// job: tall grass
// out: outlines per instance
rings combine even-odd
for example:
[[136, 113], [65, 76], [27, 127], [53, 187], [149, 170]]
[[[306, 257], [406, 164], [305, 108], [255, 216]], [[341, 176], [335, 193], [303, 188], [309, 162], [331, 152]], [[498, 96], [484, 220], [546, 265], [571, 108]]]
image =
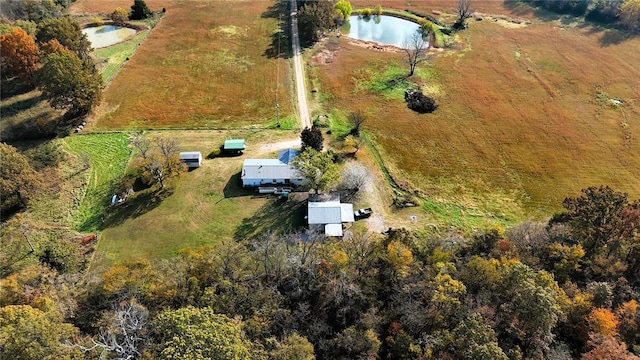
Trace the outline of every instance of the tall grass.
[[127, 134], [119, 133], [112, 134], [96, 134], [68, 137], [63, 140], [68, 151], [80, 157], [89, 168], [91, 175], [77, 212], [73, 217], [73, 222], [77, 230], [85, 232], [98, 230], [101, 226], [101, 220], [105, 210], [109, 206], [111, 198], [117, 182], [125, 171], [130, 156], [129, 139]]
[[100, 70], [104, 82], [107, 83], [111, 81], [113, 77], [129, 59], [143, 39], [149, 34], [149, 30], [143, 30], [137, 34], [132, 39], [107, 47], [95, 50], [94, 53], [96, 57], [106, 63]]

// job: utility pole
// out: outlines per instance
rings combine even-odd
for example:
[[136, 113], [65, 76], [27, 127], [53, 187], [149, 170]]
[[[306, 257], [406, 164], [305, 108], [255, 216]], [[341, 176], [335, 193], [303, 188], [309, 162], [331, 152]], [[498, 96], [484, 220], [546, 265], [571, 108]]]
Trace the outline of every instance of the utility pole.
[[278, 50], [276, 60], [277, 67], [276, 76], [276, 92], [275, 96], [276, 102], [275, 106], [276, 112], [277, 124], [277, 128], [280, 128], [279, 111], [278, 92], [279, 94], [279, 67], [281, 51], [281, 32], [282, 28], [281, 21], [281, 14], [279, 14], [278, 21]]

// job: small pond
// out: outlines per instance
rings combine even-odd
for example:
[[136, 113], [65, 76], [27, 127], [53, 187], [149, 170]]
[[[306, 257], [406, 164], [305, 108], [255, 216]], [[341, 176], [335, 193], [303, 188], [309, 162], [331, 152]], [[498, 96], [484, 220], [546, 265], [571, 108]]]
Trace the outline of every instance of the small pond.
[[371, 16], [367, 17], [359, 16], [350, 16], [349, 20], [342, 28], [342, 33], [351, 38], [368, 41], [373, 41], [385, 45], [391, 45], [401, 48], [404, 41], [411, 38], [415, 32], [419, 30], [420, 26], [413, 22], [390, 16], [381, 15], [379, 16]]
[[82, 32], [87, 35], [88, 40], [90, 41], [93, 48], [103, 48], [120, 42], [136, 34], [136, 30], [134, 29], [112, 25], [105, 25], [103, 26], [83, 28]]

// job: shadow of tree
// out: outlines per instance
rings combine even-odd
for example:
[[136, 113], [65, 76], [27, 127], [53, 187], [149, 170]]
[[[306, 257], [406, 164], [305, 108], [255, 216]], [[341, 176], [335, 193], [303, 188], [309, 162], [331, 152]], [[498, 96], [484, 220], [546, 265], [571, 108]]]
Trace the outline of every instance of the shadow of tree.
[[588, 17], [588, 13], [584, 16], [578, 16], [573, 14], [569, 11], [562, 13], [538, 7], [534, 7], [521, 0], [504, 0], [504, 5], [512, 14], [517, 16], [532, 15], [543, 21], [560, 21], [561, 24], [566, 25], [572, 24], [578, 21], [583, 21], [577, 27], [581, 29], [586, 29], [588, 35], [603, 32], [603, 36], [599, 40], [600, 46], [603, 47], [620, 44], [623, 42], [638, 36], [640, 34], [620, 28], [620, 24], [612, 23], [603, 23], [595, 21], [591, 19], [585, 19], [585, 16]]
[[243, 219], [241, 224], [236, 229], [234, 235], [234, 239], [238, 241], [251, 238], [260, 232], [269, 231], [278, 234], [290, 233], [304, 227], [306, 223], [304, 218], [306, 214], [306, 207], [307, 201], [299, 201], [287, 198], [277, 198], [261, 207], [253, 216]]
[[125, 202], [119, 203], [108, 208], [106, 212], [100, 228], [102, 229], [115, 226], [121, 224], [126, 220], [132, 218], [136, 218], [152, 210], [160, 205], [162, 201], [172, 195], [174, 190], [170, 188], [165, 188], [165, 189], [153, 191], [152, 188], [129, 197]]
[[275, 32], [271, 35], [271, 41], [263, 55], [269, 58], [282, 58], [287, 59], [291, 57], [290, 23], [288, 14], [289, 8], [289, 2], [285, 0], [281, 0], [268, 7], [266, 11], [262, 14], [261, 18], [269, 18], [278, 19], [278, 23], [279, 31]]
[[613, 30], [609, 29], [609, 30], [605, 31], [601, 38], [599, 40], [600, 45], [603, 47], [614, 45], [618, 45], [626, 41], [638, 36], [639, 35], [629, 32], [625, 32], [617, 30]]

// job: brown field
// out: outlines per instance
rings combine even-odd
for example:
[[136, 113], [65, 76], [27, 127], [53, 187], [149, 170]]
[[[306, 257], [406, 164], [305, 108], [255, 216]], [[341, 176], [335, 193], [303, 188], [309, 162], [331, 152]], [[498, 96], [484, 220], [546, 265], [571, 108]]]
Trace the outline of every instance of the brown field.
[[[542, 215], [558, 210], [563, 199], [590, 185], [606, 184], [640, 199], [640, 67], [637, 62], [640, 57], [640, 38], [627, 38], [614, 32], [589, 26], [574, 26], [567, 20], [536, 20], [526, 8], [510, 9], [501, 2], [474, 2], [480, 12], [532, 19], [532, 24], [522, 28], [503, 26], [511, 23], [489, 20], [469, 22], [469, 29], [459, 34], [457, 48], [433, 53], [428, 68], [434, 77], [421, 86], [435, 95], [440, 107], [433, 115], [419, 115], [407, 109], [403, 101], [391, 100], [367, 91], [354, 92], [355, 74], [364, 69], [384, 69], [389, 62], [404, 65], [401, 54], [374, 51], [351, 45], [348, 39], [329, 40], [328, 46], [337, 50], [335, 62], [317, 71], [322, 91], [329, 94], [328, 111], [365, 109], [370, 117], [364, 126], [376, 139], [394, 176], [411, 184], [430, 197], [449, 199], [481, 208], [491, 201], [482, 198], [509, 198], [516, 201], [527, 213]], [[443, 2], [412, 2], [412, 9], [421, 11], [442, 10]], [[381, 5], [400, 9], [408, 8], [404, 2], [388, 2]], [[614, 106], [607, 98], [622, 99], [622, 106]], [[451, 10], [455, 2], [446, 2]]]
[[[277, 12], [270, 8], [274, 3], [265, 1], [251, 2], [189, 1], [171, 4], [163, 18], [106, 90], [93, 124], [97, 129], [122, 129], [188, 127], [229, 128], [248, 126], [265, 126], [275, 123], [276, 78], [280, 79], [278, 94], [281, 118], [292, 116], [293, 107], [290, 94], [290, 78], [288, 64], [284, 58], [275, 58], [272, 54], [277, 52]], [[103, 5], [92, 8], [90, 0], [85, 6], [100, 12]], [[161, 3], [150, 2], [152, 9]]]

